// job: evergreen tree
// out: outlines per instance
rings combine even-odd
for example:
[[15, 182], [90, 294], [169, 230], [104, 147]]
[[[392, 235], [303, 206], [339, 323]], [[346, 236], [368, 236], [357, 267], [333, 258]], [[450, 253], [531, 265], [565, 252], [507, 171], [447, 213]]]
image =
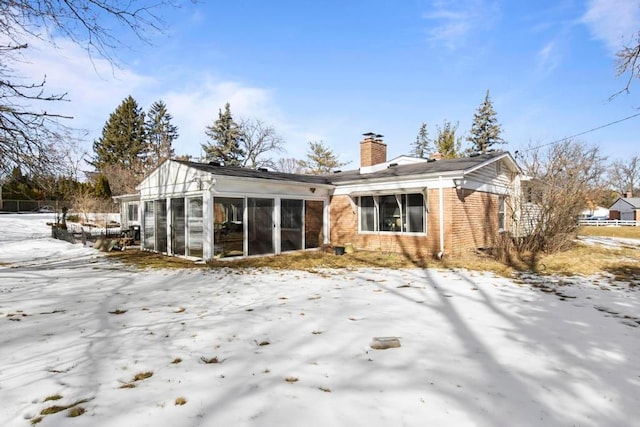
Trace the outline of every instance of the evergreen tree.
[[91, 164], [100, 172], [111, 166], [115, 166], [132, 171], [139, 175], [144, 173], [145, 160], [148, 150], [144, 123], [145, 115], [133, 98], [129, 95], [108, 119], [103, 128], [102, 135], [98, 140], [94, 141], [93, 147], [95, 155]]
[[99, 198], [105, 199], [109, 199], [112, 195], [109, 182], [106, 176], [102, 174], [100, 174], [97, 179], [94, 189], [94, 195]]
[[427, 124], [423, 122], [416, 137], [416, 139], [413, 144], [411, 154], [416, 157], [423, 158], [427, 158], [431, 150], [430, 146], [431, 142], [428, 136]]
[[230, 111], [230, 104], [226, 102], [224, 114], [220, 109], [218, 118], [211, 126], [207, 126], [205, 133], [212, 141], [202, 145], [205, 155], [206, 161], [216, 161], [221, 162], [227, 166], [240, 166], [243, 162], [245, 154], [241, 147], [242, 133], [238, 125], [234, 120]]
[[164, 160], [169, 159], [175, 156], [175, 152], [171, 144], [179, 137], [177, 126], [171, 123], [173, 118], [171, 114], [167, 112], [166, 104], [161, 100], [153, 103], [148, 112], [145, 123], [145, 127], [148, 143], [149, 141], [149, 163], [151, 167], [156, 167]]
[[502, 131], [501, 126], [497, 120], [497, 115], [493, 108], [488, 89], [484, 100], [475, 113], [473, 122], [470, 133], [467, 139], [472, 145], [469, 149], [470, 152], [479, 152], [483, 154], [487, 152], [494, 144], [504, 143], [504, 140], [500, 136]]
[[338, 157], [329, 148], [324, 145], [322, 141], [317, 142], [309, 142], [309, 150], [307, 154], [307, 160], [300, 160], [299, 164], [301, 168], [305, 169], [306, 174], [316, 174], [328, 173], [335, 169], [348, 164], [339, 161]]
[[434, 144], [437, 151], [439, 153], [446, 159], [460, 157], [461, 138], [456, 138], [456, 132], [459, 124], [452, 125], [448, 120], [445, 120], [442, 127], [436, 126], [437, 130], [437, 135]]

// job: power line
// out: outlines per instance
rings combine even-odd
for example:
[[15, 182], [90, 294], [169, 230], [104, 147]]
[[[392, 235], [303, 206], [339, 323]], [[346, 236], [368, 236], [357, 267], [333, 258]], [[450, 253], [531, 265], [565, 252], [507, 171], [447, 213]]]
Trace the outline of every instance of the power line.
[[524, 153], [529, 151], [556, 144], [566, 140], [574, 138], [614, 125], [636, 117], [640, 116], [640, 112], [635, 114], [603, 125], [573, 135], [569, 136], [547, 143], [543, 144], [523, 150], [515, 151], [516, 158], [520, 153]]

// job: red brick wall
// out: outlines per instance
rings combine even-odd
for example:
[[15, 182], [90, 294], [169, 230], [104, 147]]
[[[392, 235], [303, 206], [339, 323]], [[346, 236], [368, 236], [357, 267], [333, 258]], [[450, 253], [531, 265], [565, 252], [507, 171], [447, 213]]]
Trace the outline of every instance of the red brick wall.
[[383, 142], [370, 139], [364, 139], [360, 144], [361, 163], [361, 167], [373, 166], [374, 165], [386, 162], [387, 152], [387, 146]]
[[321, 246], [323, 242], [322, 228], [323, 222], [323, 213], [324, 203], [321, 201], [313, 201], [307, 200], [305, 203], [305, 248], [316, 248]]
[[[433, 188], [429, 193], [429, 209], [427, 215], [427, 236], [389, 234], [385, 233], [375, 234], [358, 234], [358, 223], [357, 208], [352, 206], [348, 196], [333, 196], [330, 203], [331, 244], [335, 246], [350, 243], [357, 249], [404, 253], [414, 257], [434, 257], [440, 250], [440, 236], [439, 191]], [[490, 247], [498, 233], [498, 196], [466, 190], [443, 189], [445, 255], [459, 255], [465, 251], [481, 247]]]
[[[453, 208], [450, 212], [450, 223], [455, 231], [452, 235], [451, 246], [448, 252], [455, 255], [471, 249], [493, 247], [495, 239], [499, 234], [498, 223], [499, 196], [492, 194], [466, 190], [452, 190], [450, 192]], [[505, 211], [505, 226], [508, 230], [508, 215]]]

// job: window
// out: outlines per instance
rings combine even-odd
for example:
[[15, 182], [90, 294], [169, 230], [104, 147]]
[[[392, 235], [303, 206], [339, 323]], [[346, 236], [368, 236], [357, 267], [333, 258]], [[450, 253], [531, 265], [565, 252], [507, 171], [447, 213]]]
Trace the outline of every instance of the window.
[[128, 221], [132, 222], [134, 221], [138, 221], [138, 203], [131, 203], [127, 204], [127, 217]]
[[403, 222], [401, 220], [401, 210], [395, 195], [391, 195], [389, 196], [382, 196], [378, 198], [379, 213], [379, 231], [401, 231]]
[[281, 199], [281, 209], [280, 213], [281, 217], [281, 252], [303, 249], [303, 200]]
[[187, 219], [188, 241], [187, 250], [189, 256], [199, 257], [203, 257], [203, 235], [204, 231], [203, 210], [203, 199], [200, 197], [187, 198]]
[[407, 194], [407, 219], [406, 223], [407, 229], [403, 231], [414, 232], [425, 232], [425, 216], [424, 199], [422, 194]]
[[424, 196], [420, 193], [413, 193], [411, 194], [399, 194], [379, 196], [363, 196], [359, 198], [360, 220], [360, 232], [366, 232], [416, 233], [425, 233], [425, 222], [426, 217], [425, 212]]
[[499, 196], [498, 215], [498, 229], [500, 230], [504, 230], [505, 228], [505, 205], [506, 205], [504, 196]]
[[375, 218], [376, 218], [376, 212], [374, 198], [373, 196], [365, 196], [360, 198], [360, 231], [375, 231], [377, 230]]

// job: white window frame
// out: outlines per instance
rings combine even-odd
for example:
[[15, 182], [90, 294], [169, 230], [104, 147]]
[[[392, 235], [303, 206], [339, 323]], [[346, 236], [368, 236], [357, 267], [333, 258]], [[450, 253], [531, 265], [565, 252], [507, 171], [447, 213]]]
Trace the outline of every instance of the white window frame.
[[[428, 217], [427, 198], [424, 191], [423, 192], [407, 193], [392, 193], [376, 195], [366, 195], [358, 196], [357, 200], [358, 214], [358, 234], [379, 234], [402, 235], [419, 235], [423, 236], [427, 235], [427, 225]], [[401, 223], [400, 230], [380, 230], [380, 197], [394, 196], [400, 213]], [[423, 231], [406, 231], [408, 224], [408, 218], [405, 218], [409, 211], [408, 209], [403, 209], [403, 205], [402, 201], [404, 198], [405, 203], [405, 207], [408, 206], [408, 196], [413, 194], [422, 196]], [[372, 197], [373, 203], [373, 230], [362, 230], [362, 197]]]
[[504, 196], [499, 196], [498, 203], [498, 231], [502, 232], [506, 230], [506, 197]]

